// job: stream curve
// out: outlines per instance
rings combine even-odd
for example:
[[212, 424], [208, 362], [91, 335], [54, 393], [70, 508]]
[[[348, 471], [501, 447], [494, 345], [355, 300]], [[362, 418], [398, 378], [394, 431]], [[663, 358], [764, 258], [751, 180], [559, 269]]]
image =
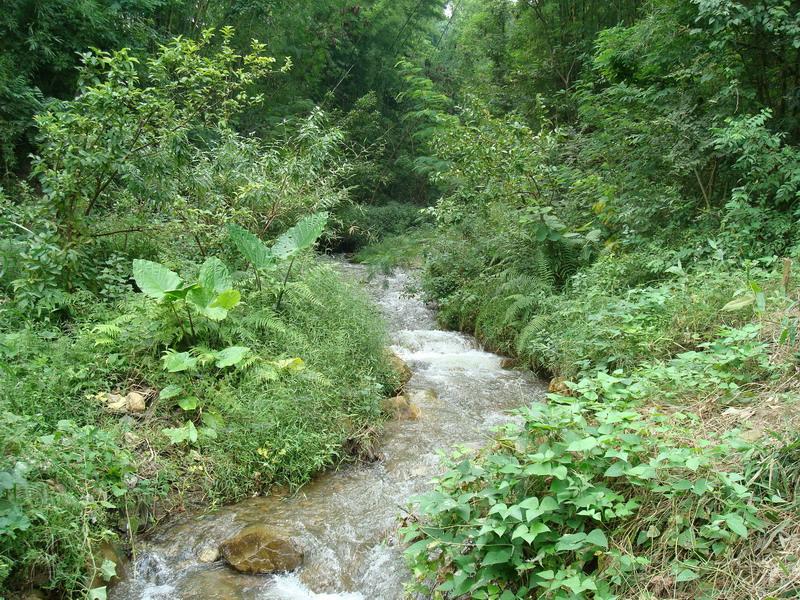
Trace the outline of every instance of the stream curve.
[[[438, 329], [433, 311], [412, 291], [417, 285], [415, 273], [403, 271], [370, 277], [364, 267], [341, 262], [341, 270], [367, 287], [380, 307], [388, 323], [393, 351], [407, 363], [414, 373], [406, 388], [421, 413], [418, 419], [390, 421], [382, 432], [380, 451], [383, 458], [375, 463], [355, 465], [323, 474], [292, 496], [255, 498], [208, 513], [182, 516], [139, 543], [137, 555], [128, 577], [110, 591], [110, 600], [276, 600], [400, 600], [404, 594], [404, 584], [409, 578], [397, 537], [399, 518], [411, 497], [427, 490], [431, 479], [441, 470], [442, 453], [457, 446], [480, 446], [488, 440], [494, 428], [508, 420], [507, 411], [541, 397], [546, 392], [542, 383], [529, 373], [502, 369], [500, 356], [484, 351], [472, 337]], [[291, 533], [305, 553], [305, 564], [295, 573], [273, 576], [240, 575], [215, 558], [220, 543], [249, 524], [262, 523]]]

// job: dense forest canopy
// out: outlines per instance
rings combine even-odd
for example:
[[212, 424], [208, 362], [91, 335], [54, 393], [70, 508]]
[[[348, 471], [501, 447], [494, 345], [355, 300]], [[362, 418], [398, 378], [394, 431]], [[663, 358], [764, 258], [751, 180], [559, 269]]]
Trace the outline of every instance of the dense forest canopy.
[[53, 597], [103, 597], [110, 573], [94, 560], [99, 543], [132, 539], [158, 521], [152, 505], [234, 501], [281, 486], [300, 487], [321, 470], [355, 458], [383, 419], [379, 401], [401, 386], [385, 350], [385, 329], [371, 302], [311, 250], [357, 252], [355, 259], [381, 268], [414, 264], [443, 326], [472, 333], [487, 346], [554, 380], [547, 402], [521, 411], [526, 430], [505, 433], [436, 482], [403, 531], [416, 591], [437, 598], [776, 598], [797, 593], [798, 485], [798, 299], [794, 264], [800, 257], [800, 2], [791, 0], [144, 0], [5, 0], [0, 24], [0, 596], [45, 589]]

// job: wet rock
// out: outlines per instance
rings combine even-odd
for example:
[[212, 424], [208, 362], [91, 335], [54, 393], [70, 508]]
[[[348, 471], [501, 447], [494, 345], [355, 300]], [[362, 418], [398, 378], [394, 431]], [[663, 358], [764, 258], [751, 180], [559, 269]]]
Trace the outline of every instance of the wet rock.
[[500, 367], [503, 369], [513, 369], [518, 367], [518, 362], [515, 358], [505, 357], [501, 359]]
[[225, 560], [235, 569], [240, 572], [253, 574], [292, 571], [298, 568], [303, 562], [303, 554], [292, 541], [265, 525], [255, 524], [247, 527], [231, 538], [221, 544], [220, 551]]
[[386, 399], [382, 402], [382, 410], [396, 419], [403, 420], [417, 420], [421, 415], [421, 411], [417, 405], [411, 401], [409, 397], [405, 395], [399, 395], [394, 397]]
[[393, 369], [398, 375], [400, 378], [400, 387], [402, 388], [411, 378], [413, 374], [409, 366], [405, 362], [405, 361], [392, 351], [387, 349], [388, 360]]
[[548, 392], [565, 396], [572, 396], [573, 392], [571, 388], [566, 385], [567, 381], [564, 377], [556, 377], [551, 380], [548, 387]]
[[413, 390], [404, 395], [408, 398], [410, 403], [423, 406], [429, 406], [438, 400], [438, 396], [435, 390], [431, 389], [426, 389], [422, 390]]
[[219, 559], [220, 553], [218, 548], [212, 547], [206, 547], [199, 550], [197, 557], [198, 561], [206, 564], [215, 562]]

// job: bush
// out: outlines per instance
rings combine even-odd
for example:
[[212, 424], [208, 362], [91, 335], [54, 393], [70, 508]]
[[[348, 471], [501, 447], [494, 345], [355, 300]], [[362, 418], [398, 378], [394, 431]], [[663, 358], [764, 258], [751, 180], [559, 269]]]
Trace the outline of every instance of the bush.
[[149, 505], [156, 496], [164, 495], [167, 473], [156, 471], [146, 477], [143, 461], [137, 460], [123, 444], [120, 431], [87, 425], [81, 426], [64, 419], [51, 426], [40, 417], [25, 417], [2, 411], [0, 415], [0, 439], [2, 443], [0, 458], [0, 591], [34, 585], [53, 590], [86, 590], [96, 577], [107, 581], [114, 572], [114, 564], [102, 561], [99, 551], [102, 544], [117, 539], [118, 518], [122, 519], [125, 527], [136, 531], [136, 520], [140, 504]]
[[363, 205], [351, 204], [339, 210], [336, 217], [339, 222], [338, 230], [329, 244], [338, 251], [353, 252], [369, 244], [378, 243], [388, 237], [402, 234], [416, 226], [429, 222], [430, 218], [425, 216], [418, 205], [408, 203], [390, 202], [383, 205]]
[[[718, 561], [735, 561], [738, 553], [750, 553], [744, 542], [751, 532], [764, 530], [784, 499], [758, 484], [744, 468], [754, 450], [731, 433], [706, 440], [697, 437], [698, 418], [681, 411], [673, 415], [637, 408], [645, 401], [663, 402], [666, 392], [711, 393], [720, 387], [731, 391], [776, 371], [768, 363], [765, 345], [757, 342], [758, 328], [732, 330], [700, 352], [688, 353], [668, 363], [650, 363], [626, 376], [601, 372], [570, 385], [570, 397], [550, 393], [547, 403], [536, 403], [517, 412], [523, 425], [509, 425], [498, 434], [493, 444], [475, 454], [456, 455], [446, 473], [436, 480], [434, 491], [418, 497], [420, 519], [411, 519], [403, 531], [410, 548], [405, 552], [418, 580], [417, 590], [444, 598], [464, 597], [505, 599], [540, 597], [562, 599], [631, 597], [660, 580], [683, 597], [728, 597], [724, 590], [738, 579], [734, 573], [722, 574]], [[694, 388], [702, 380], [704, 392]]]

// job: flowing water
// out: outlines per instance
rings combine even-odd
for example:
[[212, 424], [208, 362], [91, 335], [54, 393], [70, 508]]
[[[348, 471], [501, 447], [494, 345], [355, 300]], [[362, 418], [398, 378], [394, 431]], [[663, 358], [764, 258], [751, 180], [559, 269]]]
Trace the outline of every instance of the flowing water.
[[[177, 520], [140, 544], [129, 577], [112, 590], [111, 600], [165, 600], [169, 599], [246, 600], [294, 599], [391, 600], [403, 598], [403, 585], [409, 578], [397, 537], [398, 520], [411, 497], [426, 490], [431, 479], [441, 470], [442, 452], [459, 445], [478, 446], [485, 442], [495, 427], [509, 419], [506, 410], [526, 404], [544, 392], [542, 385], [528, 374], [501, 368], [502, 357], [486, 352], [469, 336], [437, 329], [434, 314], [410, 289], [416, 284], [413, 274], [403, 272], [368, 279], [362, 267], [346, 264], [340, 267], [350, 276], [361, 281], [374, 296], [389, 323], [393, 349], [414, 371], [407, 389], [422, 413], [417, 420], [391, 421], [382, 432], [379, 461], [323, 474], [293, 496], [256, 498], [206, 514], [190, 515]], [[239, 575], [220, 561], [204, 562], [213, 558], [220, 543], [247, 525], [261, 522], [289, 534], [305, 552], [305, 563], [296, 573], [273, 576]]]

